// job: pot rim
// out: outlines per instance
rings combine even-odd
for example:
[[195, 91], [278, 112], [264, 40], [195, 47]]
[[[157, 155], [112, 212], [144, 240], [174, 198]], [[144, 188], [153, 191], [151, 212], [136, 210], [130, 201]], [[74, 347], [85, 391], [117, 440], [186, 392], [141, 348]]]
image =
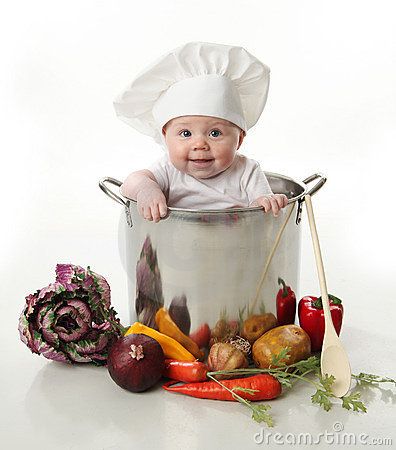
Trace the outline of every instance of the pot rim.
[[[306, 195], [312, 195], [318, 191], [325, 183], [327, 179], [322, 173], [316, 173], [299, 182], [290, 177], [278, 173], [265, 171], [264, 173], [270, 177], [290, 181], [301, 188], [302, 192], [298, 195], [287, 200], [289, 205], [298, 201], [299, 203], [303, 202]], [[128, 198], [121, 193], [122, 182], [112, 177], [104, 177], [99, 182], [99, 187], [105, 194], [118, 203], [125, 207], [129, 207], [130, 203], [137, 204], [136, 200]], [[198, 214], [220, 214], [238, 212], [248, 212], [261, 211], [263, 208], [259, 205], [254, 207], [243, 207], [223, 209], [188, 209], [173, 207], [168, 207], [168, 212], [174, 212]], [[107, 183], [117, 186], [119, 191], [119, 195], [117, 194], [106, 186]], [[308, 184], [319, 178], [319, 180], [312, 188], [308, 190]]]
[[[264, 208], [262, 206], [246, 207], [241, 207], [221, 209], [192, 209], [173, 207], [168, 207], [169, 212], [177, 212], [199, 214], [205, 213], [206, 214], [220, 214], [238, 212], [256, 211], [260, 211]], [[302, 183], [284, 175], [273, 172], [269, 172], [265, 171], [265, 175], [272, 177], [290, 181], [298, 185], [302, 190], [301, 194], [298, 195], [289, 199], [288, 200], [288, 205], [293, 203], [297, 201], [303, 197], [306, 193], [308, 187]], [[136, 205], [137, 201], [128, 197], [124, 196], [121, 192], [121, 187], [120, 185], [119, 190], [120, 195], [132, 203]]]

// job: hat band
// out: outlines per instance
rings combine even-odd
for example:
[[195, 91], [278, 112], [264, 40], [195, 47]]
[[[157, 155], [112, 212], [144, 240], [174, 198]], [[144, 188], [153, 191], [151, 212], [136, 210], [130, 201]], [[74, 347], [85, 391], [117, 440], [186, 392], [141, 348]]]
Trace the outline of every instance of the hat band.
[[246, 132], [247, 127], [240, 98], [238, 91], [233, 83], [228, 77], [215, 74], [187, 78], [171, 85], [160, 97], [156, 102], [153, 108], [152, 113], [159, 130], [170, 120], [177, 117], [192, 115], [199, 115], [216, 117], [230, 121]]

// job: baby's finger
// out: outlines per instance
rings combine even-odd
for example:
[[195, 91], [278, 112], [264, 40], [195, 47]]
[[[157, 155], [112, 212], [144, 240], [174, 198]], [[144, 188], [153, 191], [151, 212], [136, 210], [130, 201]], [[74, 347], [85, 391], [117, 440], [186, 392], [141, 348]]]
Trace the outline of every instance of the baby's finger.
[[160, 215], [161, 217], [165, 217], [166, 216], [168, 211], [167, 209], [167, 205], [163, 203], [160, 203], [159, 206]]
[[269, 198], [271, 205], [271, 206], [273, 213], [274, 217], [277, 217], [279, 212], [279, 207], [276, 198], [272, 197]]
[[286, 200], [286, 204], [284, 200], [286, 196], [282, 194], [277, 194], [276, 193], [275, 198], [279, 207], [279, 209], [281, 209], [286, 206], [287, 202], [287, 197]]
[[158, 204], [153, 204], [155, 205], [151, 206], [151, 213], [153, 220], [153, 221], [157, 223], [160, 219], [159, 207]]
[[267, 212], [271, 210], [271, 204], [269, 198], [265, 197], [260, 200], [260, 205], [264, 207], [264, 211]]
[[145, 206], [144, 208], [144, 212], [143, 217], [147, 220], [148, 220], [152, 221], [152, 217], [150, 208], [149, 206]]
[[288, 197], [286, 195], [282, 194], [283, 202], [283, 207], [286, 207], [288, 204]]

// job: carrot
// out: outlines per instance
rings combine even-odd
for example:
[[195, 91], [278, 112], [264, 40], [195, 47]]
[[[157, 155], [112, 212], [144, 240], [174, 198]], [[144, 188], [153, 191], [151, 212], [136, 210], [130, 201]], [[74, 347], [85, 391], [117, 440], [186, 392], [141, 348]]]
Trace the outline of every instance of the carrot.
[[223, 387], [222, 388], [221, 384], [225, 386], [243, 399], [252, 401], [269, 400], [278, 397], [281, 393], [281, 386], [278, 380], [272, 376], [267, 374], [260, 374], [245, 378], [223, 380], [220, 384], [215, 381], [208, 381], [185, 384], [178, 386], [173, 386], [176, 381], [171, 381], [163, 385], [163, 389], [199, 398], [232, 401], [237, 401], [233, 394]]
[[194, 382], [205, 381], [207, 378], [208, 367], [204, 363], [197, 361], [193, 362], [189, 362], [169, 359], [165, 359], [165, 369], [163, 375], [171, 379], [188, 383]]

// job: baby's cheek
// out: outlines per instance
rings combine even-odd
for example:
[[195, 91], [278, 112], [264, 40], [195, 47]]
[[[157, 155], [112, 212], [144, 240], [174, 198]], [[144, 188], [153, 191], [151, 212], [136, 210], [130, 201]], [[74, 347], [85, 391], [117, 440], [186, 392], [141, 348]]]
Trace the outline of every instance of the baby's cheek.
[[227, 148], [222, 149], [218, 154], [216, 158], [218, 164], [222, 166], [222, 168], [228, 168], [233, 162], [235, 158], [236, 152], [231, 148], [227, 147]]
[[171, 162], [176, 169], [182, 172], [185, 172], [187, 168], [188, 160], [184, 155], [170, 154], [169, 154]]

